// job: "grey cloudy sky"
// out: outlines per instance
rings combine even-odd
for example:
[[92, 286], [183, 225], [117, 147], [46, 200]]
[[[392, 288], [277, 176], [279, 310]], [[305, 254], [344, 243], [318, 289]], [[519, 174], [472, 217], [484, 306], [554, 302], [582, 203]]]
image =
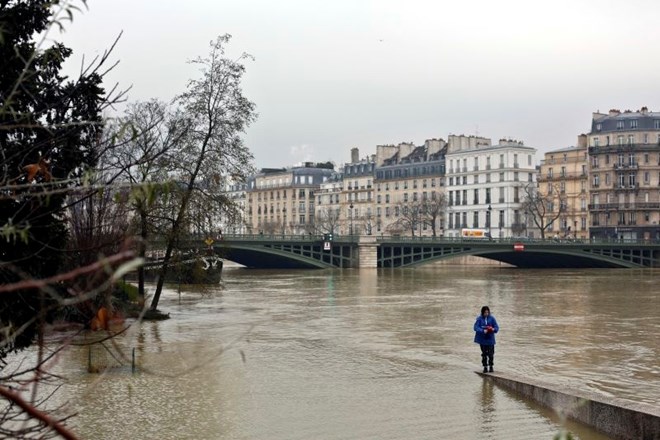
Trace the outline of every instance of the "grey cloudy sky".
[[186, 80], [196, 73], [185, 61], [208, 52], [208, 42], [224, 32], [233, 35], [229, 53], [250, 52], [256, 59], [248, 63], [244, 86], [246, 95], [257, 104], [259, 118], [245, 136], [259, 167], [292, 165], [303, 160], [347, 162], [351, 147], [359, 147], [362, 156], [375, 152], [375, 145], [411, 141], [418, 145], [428, 138], [447, 138], [447, 134], [478, 134], [496, 140], [503, 137], [519, 139], [542, 152], [575, 144], [576, 135], [589, 131], [592, 111], [614, 108], [635, 110], [643, 106], [660, 111], [660, 60], [658, 56], [660, 4], [657, 0], [556, 0], [550, 3], [525, 0], [331, 0], [186, 0], [89, 0], [89, 10], [77, 17], [62, 39], [74, 49], [74, 61], [79, 64], [82, 53], [88, 58], [105, 50], [122, 29], [124, 33], [114, 53], [120, 63], [109, 79], [131, 88], [130, 99], [139, 101], [155, 97], [168, 100], [184, 89]]

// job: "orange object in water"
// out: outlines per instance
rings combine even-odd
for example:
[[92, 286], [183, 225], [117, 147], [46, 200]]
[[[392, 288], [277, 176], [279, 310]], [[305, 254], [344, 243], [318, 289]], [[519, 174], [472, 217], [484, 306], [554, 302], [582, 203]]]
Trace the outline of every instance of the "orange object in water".
[[90, 321], [90, 326], [91, 330], [95, 331], [100, 330], [109, 330], [110, 325], [121, 325], [124, 320], [120, 313], [108, 311], [107, 307], [101, 307], [97, 312], [96, 316]]
[[95, 331], [108, 328], [108, 311], [106, 307], [101, 307], [97, 312], [96, 316], [91, 320], [90, 324], [90, 328]]

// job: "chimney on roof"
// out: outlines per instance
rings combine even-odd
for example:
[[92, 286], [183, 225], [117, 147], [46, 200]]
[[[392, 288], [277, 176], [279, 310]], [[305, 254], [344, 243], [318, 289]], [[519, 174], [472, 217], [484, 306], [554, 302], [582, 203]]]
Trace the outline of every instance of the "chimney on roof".
[[351, 163], [358, 163], [359, 161], [359, 148], [355, 147], [351, 149]]
[[648, 107], [644, 106], [643, 106], [640, 111], [642, 115], [643, 113], [645, 116], [648, 112]]
[[609, 112], [609, 116], [617, 116], [621, 114], [620, 110], [616, 109], [610, 109]]

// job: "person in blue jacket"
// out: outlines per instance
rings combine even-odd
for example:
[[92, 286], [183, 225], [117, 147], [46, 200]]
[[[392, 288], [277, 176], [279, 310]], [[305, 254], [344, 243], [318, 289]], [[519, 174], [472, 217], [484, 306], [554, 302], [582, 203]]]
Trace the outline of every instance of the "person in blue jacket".
[[476, 319], [474, 326], [475, 335], [474, 342], [480, 344], [483, 369], [483, 373], [493, 372], [493, 367], [495, 339], [495, 334], [499, 332], [499, 327], [495, 317], [490, 314], [490, 310], [488, 306], [483, 306], [481, 309], [481, 314]]

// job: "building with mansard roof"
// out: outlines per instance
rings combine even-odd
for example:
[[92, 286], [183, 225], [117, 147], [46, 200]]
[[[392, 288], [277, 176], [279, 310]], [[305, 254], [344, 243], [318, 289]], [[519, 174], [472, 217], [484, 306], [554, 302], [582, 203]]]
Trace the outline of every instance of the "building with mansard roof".
[[316, 233], [315, 220], [315, 195], [322, 183], [326, 182], [334, 173], [333, 169], [316, 166], [312, 163], [306, 163], [300, 166], [289, 168], [264, 168], [257, 174], [248, 178], [246, 192], [248, 201], [247, 206], [247, 233], [276, 234], [307, 234]]
[[541, 162], [537, 178], [539, 191], [545, 200], [551, 201], [546, 218], [545, 224], [549, 224], [545, 234], [567, 238], [576, 238], [585, 239], [589, 238], [588, 210], [589, 198], [588, 165], [587, 140], [586, 135], [579, 135], [577, 146], [553, 150], [545, 153], [544, 158]]
[[606, 114], [597, 112], [592, 115], [591, 131], [588, 133], [589, 177], [589, 186], [590, 198], [589, 211], [591, 219], [590, 232], [591, 237], [604, 239], [635, 240], [660, 240], [660, 112], [652, 112], [646, 106], [637, 111], [627, 111], [611, 110]]
[[[377, 145], [375, 164], [375, 208], [374, 212], [375, 232], [379, 235], [415, 235], [430, 236], [435, 234], [439, 236], [444, 234], [444, 215], [440, 215], [444, 209], [444, 185], [446, 142], [441, 139], [428, 139], [421, 147], [410, 143], [401, 143], [397, 145]], [[422, 205], [433, 207], [437, 205], [436, 215], [417, 214]]]

